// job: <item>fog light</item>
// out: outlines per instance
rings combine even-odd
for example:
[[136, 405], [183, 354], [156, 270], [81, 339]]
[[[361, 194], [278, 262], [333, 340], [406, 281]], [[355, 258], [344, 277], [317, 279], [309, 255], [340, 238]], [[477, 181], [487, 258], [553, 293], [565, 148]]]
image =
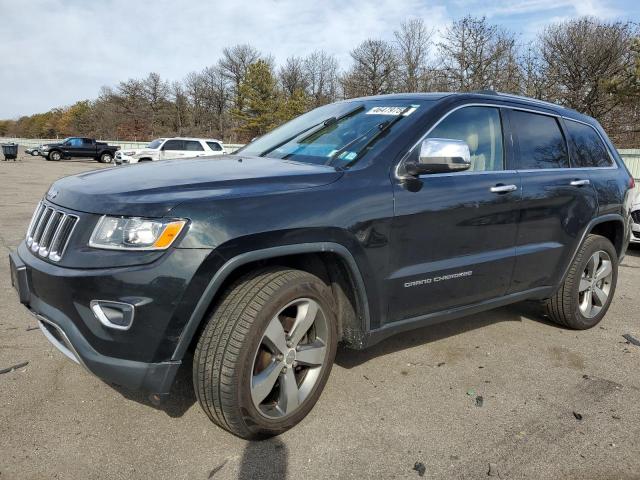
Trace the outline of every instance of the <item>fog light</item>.
[[96, 318], [106, 327], [119, 330], [128, 330], [131, 326], [134, 318], [135, 306], [126, 303], [102, 300], [92, 300], [90, 303], [90, 307]]

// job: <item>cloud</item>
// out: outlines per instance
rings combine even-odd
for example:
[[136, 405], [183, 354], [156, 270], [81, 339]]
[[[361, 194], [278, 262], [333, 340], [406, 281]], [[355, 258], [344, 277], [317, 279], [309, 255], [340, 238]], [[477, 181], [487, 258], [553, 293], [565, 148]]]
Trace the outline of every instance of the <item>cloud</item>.
[[258, 0], [250, 2], [210, 1], [176, 2], [172, 0], [110, 0], [98, 2], [75, 0], [0, 0], [0, 9], [3, 18], [0, 24], [0, 56], [3, 62], [0, 72], [0, 119], [35, 112], [97, 96], [101, 85], [112, 85], [127, 78], [144, 76], [152, 70], [171, 80], [181, 79], [189, 72], [216, 63], [224, 47], [248, 42], [263, 52], [272, 54], [278, 63], [291, 55], [305, 55], [319, 48], [335, 54], [344, 66], [348, 61], [348, 53], [355, 45], [369, 37], [392, 38], [393, 31], [405, 18], [418, 15], [433, 27], [446, 21], [446, 7], [428, 6], [424, 1], [368, 0], [305, 2], [294, 0]]
[[0, 118], [15, 117], [69, 104], [81, 99], [96, 98], [102, 85], [114, 85], [127, 78], [140, 78], [153, 71], [170, 80], [181, 80], [187, 73], [216, 63], [224, 47], [248, 42], [280, 63], [292, 55], [305, 55], [319, 48], [336, 55], [343, 68], [349, 64], [349, 51], [366, 38], [391, 39], [401, 22], [411, 17], [421, 17], [431, 27], [441, 27], [465, 14], [493, 16], [495, 20], [516, 31], [526, 31], [534, 22], [555, 17], [568, 17], [587, 14], [609, 19], [617, 11], [610, 6], [610, 1], [631, 2], [627, 0], [520, 0], [507, 6], [497, 0], [384, 0], [253, 0], [249, 1], [195, 0], [183, 3], [172, 0], [0, 0], [0, 59]]

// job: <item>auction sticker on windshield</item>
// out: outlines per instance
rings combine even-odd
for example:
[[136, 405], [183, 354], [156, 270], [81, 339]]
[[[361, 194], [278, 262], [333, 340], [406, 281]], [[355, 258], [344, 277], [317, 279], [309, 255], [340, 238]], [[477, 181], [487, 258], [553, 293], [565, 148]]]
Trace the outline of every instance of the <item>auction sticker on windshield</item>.
[[384, 115], [397, 116], [401, 114], [408, 116], [416, 110], [418, 106], [414, 105], [411, 105], [411, 108], [396, 106], [374, 107], [367, 111], [366, 114], [375, 115]]

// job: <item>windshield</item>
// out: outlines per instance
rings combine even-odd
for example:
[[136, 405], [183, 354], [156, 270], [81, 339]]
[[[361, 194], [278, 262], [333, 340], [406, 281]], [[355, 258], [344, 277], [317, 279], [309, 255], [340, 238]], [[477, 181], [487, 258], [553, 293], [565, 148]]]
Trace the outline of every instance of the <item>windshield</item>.
[[165, 140], [161, 138], [162, 139], [156, 139], [147, 145], [147, 148], [154, 149], [155, 149], [159, 148], [162, 143]]
[[430, 101], [410, 99], [397, 100], [381, 99], [344, 102], [327, 105], [311, 111], [285, 124], [250, 143], [237, 153], [248, 155], [285, 159], [308, 163], [330, 165], [340, 168], [345, 168], [353, 164], [375, 145], [397, 123], [402, 122], [418, 109], [424, 109]]

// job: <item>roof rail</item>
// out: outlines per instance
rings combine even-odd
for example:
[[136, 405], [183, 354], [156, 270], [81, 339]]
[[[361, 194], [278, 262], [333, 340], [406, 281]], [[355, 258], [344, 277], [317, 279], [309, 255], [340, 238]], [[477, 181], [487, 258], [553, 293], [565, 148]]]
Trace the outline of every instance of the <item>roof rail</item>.
[[480, 90], [470, 91], [469, 93], [479, 94], [488, 95], [500, 95], [499, 92], [489, 89], [483, 89], [485, 90]]

